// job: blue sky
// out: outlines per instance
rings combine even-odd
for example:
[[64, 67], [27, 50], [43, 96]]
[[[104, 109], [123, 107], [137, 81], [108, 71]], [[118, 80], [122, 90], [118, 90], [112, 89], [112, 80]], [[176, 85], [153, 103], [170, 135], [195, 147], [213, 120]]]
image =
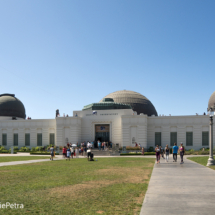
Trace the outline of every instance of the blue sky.
[[100, 100], [109, 93], [119, 90], [132, 90], [140, 93], [150, 99], [159, 114], [171, 115], [192, 115], [196, 113], [202, 114], [206, 109], [210, 96], [215, 90], [215, 12], [215, 0], [204, 1], [200, 0], [133, 0], [66, 0], [62, 1], [50, 0], [9, 0], [0, 2], [0, 72], [1, 78], [0, 93], [13, 93], [24, 103], [27, 116], [34, 118], [54, 118], [56, 108], [62, 113], [72, 115], [73, 110], [81, 110], [83, 106]]

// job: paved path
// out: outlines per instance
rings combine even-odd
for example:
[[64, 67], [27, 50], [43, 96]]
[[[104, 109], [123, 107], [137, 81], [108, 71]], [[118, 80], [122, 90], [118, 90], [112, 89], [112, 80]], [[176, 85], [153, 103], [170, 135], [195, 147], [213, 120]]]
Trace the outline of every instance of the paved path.
[[[32, 163], [43, 162], [50, 161], [51, 163], [50, 159], [40, 159], [36, 160], [32, 160], [20, 161], [16, 161], [2, 162], [0, 163], [0, 167], [3, 166], [20, 165], [18, 164], [28, 164]], [[54, 159], [57, 160], [62, 160], [60, 159]]]
[[164, 160], [161, 160], [161, 164], [155, 164], [149, 184], [148, 188], [142, 207], [140, 215], [153, 215], [157, 214], [164, 215], [175, 215], [173, 214], [194, 215], [198, 214], [201, 215], [208, 215], [215, 214], [215, 171], [207, 167], [205, 167], [189, 160], [184, 159], [185, 163], [181, 165], [179, 159], [177, 163], [173, 162], [171, 154], [170, 161], [166, 164]]

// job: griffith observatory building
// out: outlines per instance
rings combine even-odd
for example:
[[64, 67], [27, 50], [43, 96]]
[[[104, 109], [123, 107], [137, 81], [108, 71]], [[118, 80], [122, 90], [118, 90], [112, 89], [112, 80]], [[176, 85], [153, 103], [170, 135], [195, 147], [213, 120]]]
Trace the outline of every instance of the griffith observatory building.
[[[146, 148], [157, 145], [165, 146], [167, 144], [171, 147], [176, 142], [178, 145], [181, 141], [187, 149], [199, 149], [203, 147], [209, 147], [209, 115], [173, 116], [159, 116], [155, 108], [149, 99], [139, 93], [131, 91], [124, 90], [111, 93], [98, 102], [84, 106], [82, 110], [77, 111], [73, 111], [73, 116], [69, 117], [63, 117], [57, 116], [53, 119], [38, 119], [26, 120], [25, 108], [22, 102], [12, 94], [0, 94], [0, 144], [8, 149], [12, 146], [16, 146], [20, 147], [25, 146], [29, 147], [44, 146], [51, 144], [58, 146], [64, 146], [67, 142], [72, 143], [87, 141], [110, 141], [121, 146], [134, 146], [135, 142]], [[208, 108], [215, 107], [215, 91], [209, 99]], [[215, 135], [215, 131], [212, 133]]]

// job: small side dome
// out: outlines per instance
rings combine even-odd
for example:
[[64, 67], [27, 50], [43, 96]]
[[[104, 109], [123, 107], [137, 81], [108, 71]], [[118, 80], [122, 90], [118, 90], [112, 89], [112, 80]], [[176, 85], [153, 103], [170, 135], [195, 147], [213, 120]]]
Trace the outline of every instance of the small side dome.
[[212, 109], [211, 108], [215, 110], [215, 91], [214, 91], [209, 100], [208, 105], [208, 110]]
[[20, 100], [16, 98], [14, 94], [1, 94], [0, 97], [0, 116], [12, 117], [16, 117], [26, 119], [25, 108], [23, 104]]

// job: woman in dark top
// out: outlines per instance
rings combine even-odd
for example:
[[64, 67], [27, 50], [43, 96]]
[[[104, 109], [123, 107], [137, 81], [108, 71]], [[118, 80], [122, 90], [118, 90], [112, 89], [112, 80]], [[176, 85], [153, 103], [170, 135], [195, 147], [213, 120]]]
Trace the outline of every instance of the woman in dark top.
[[166, 145], [165, 150], [166, 158], [166, 162], [168, 162], [170, 150], [168, 146], [169, 145]]

